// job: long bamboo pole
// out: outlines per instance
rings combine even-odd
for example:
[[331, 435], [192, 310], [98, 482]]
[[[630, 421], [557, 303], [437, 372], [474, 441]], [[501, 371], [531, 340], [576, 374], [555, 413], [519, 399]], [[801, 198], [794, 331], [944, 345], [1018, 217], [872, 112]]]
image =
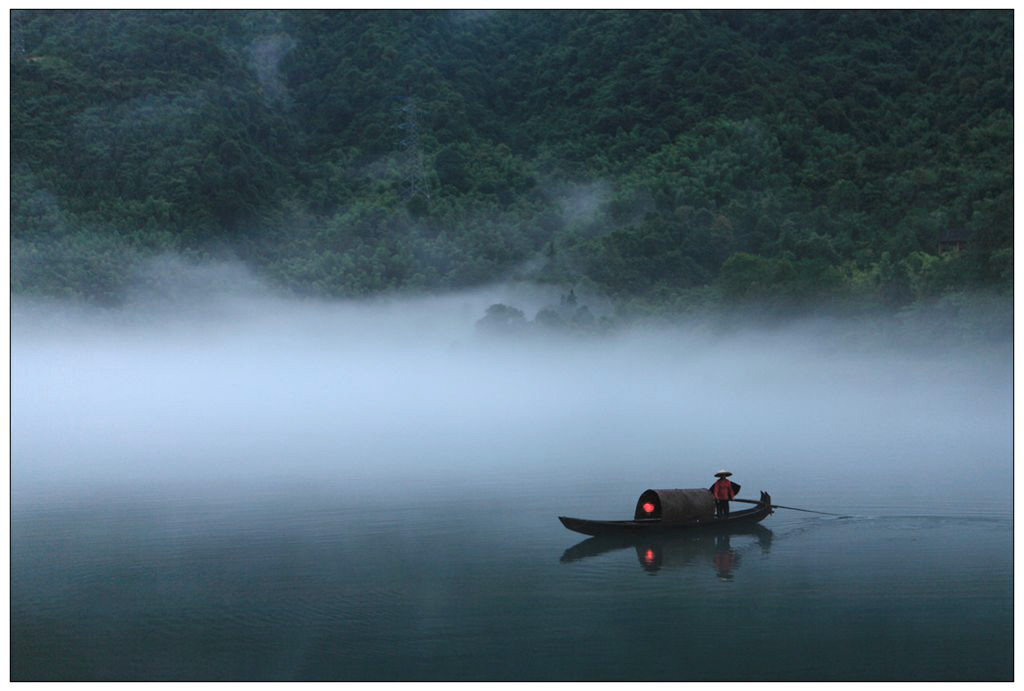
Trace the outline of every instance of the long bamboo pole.
[[[843, 516], [843, 514], [839, 514], [805, 509], [793, 507], [772, 504], [771, 507], [776, 508], [786, 509], [833, 516]], [[730, 501], [760, 505], [761, 501], [742, 499], [735, 499], [735, 498]]]

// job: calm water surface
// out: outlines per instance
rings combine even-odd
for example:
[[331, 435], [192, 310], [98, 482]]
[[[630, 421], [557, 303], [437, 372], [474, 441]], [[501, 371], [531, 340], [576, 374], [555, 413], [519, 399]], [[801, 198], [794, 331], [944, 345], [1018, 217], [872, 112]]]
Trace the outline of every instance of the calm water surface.
[[[627, 545], [590, 540], [562, 528], [557, 514], [597, 518], [627, 518], [642, 487], [602, 482], [585, 485], [532, 479], [462, 487], [423, 484], [419, 492], [377, 487], [265, 484], [240, 490], [212, 487], [106, 489], [16, 499], [12, 519], [12, 677], [16, 679], [311, 679], [378, 680], [438, 679], [589, 680], [1012, 679], [1012, 515], [1009, 503], [985, 507], [954, 500], [901, 504], [858, 493], [812, 507], [849, 513], [848, 519], [778, 511], [757, 530], [724, 538], [710, 536]], [[795, 504], [798, 498], [773, 490], [775, 502]]]
[[[147, 297], [113, 311], [61, 303], [15, 303], [12, 316], [11, 401], [12, 510], [11, 665], [15, 679], [252, 680], [754, 680], [1009, 679], [1012, 675], [1012, 350], [1010, 342], [942, 342], [946, 322], [938, 322], [905, 343], [886, 326], [815, 320], [769, 328], [687, 326], [631, 329], [607, 338], [495, 342], [475, 337], [474, 323], [491, 303], [527, 305], [492, 293], [361, 303], [328, 303], [217, 293], [201, 280], [177, 302]], [[745, 498], [767, 489], [778, 504], [840, 512], [846, 519], [779, 510], [752, 533], [627, 545], [596, 542], [564, 529], [556, 517], [628, 518], [646, 488], [708, 487], [722, 465], [732, 470]]]

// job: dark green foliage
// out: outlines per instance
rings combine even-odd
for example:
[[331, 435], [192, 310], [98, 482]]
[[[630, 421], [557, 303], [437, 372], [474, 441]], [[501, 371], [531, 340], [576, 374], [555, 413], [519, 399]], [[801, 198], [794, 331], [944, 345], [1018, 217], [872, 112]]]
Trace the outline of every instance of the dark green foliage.
[[483, 334], [502, 336], [524, 332], [527, 324], [524, 313], [519, 309], [499, 303], [492, 305], [488, 308], [484, 317], [477, 322], [477, 329]]
[[606, 317], [596, 319], [586, 304], [578, 305], [575, 293], [571, 288], [569, 293], [562, 296], [560, 305], [545, 307], [539, 310], [532, 321], [527, 321], [524, 313], [517, 308], [499, 303], [490, 306], [483, 317], [476, 322], [477, 333], [486, 338], [531, 337], [545, 336], [582, 337], [610, 332], [613, 328], [611, 320]]
[[465, 159], [456, 147], [448, 146], [439, 152], [435, 160], [435, 168], [438, 179], [441, 184], [455, 189], [460, 192], [467, 192], [470, 188], [470, 179], [467, 172]]
[[[810, 302], [901, 305], [980, 285], [1012, 290], [1013, 146], [1012, 12], [1006, 11], [653, 11], [466, 12], [380, 11], [218, 12], [169, 11], [22, 11], [16, 29], [25, 51], [11, 59], [12, 289], [116, 300], [136, 257], [169, 250], [211, 254], [227, 247], [270, 278], [298, 292], [345, 297], [399, 288], [443, 289], [513, 278], [589, 285], [632, 307], [722, 300], [797, 309]], [[940, 253], [940, 241], [953, 230], [967, 238], [959, 251]], [[558, 313], [536, 318], [553, 327], [576, 318]]]

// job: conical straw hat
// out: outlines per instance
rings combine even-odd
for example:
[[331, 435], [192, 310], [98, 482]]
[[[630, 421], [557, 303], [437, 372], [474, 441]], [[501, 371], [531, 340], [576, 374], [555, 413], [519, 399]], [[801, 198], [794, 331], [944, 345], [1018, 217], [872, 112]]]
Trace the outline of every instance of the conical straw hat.
[[717, 477], [725, 477], [730, 476], [733, 474], [729, 471], [724, 469], [719, 471], [714, 474]]

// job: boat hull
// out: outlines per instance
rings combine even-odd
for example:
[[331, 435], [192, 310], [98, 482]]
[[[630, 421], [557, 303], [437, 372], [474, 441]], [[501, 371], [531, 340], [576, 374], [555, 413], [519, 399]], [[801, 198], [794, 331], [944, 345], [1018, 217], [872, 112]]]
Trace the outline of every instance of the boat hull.
[[598, 536], [616, 535], [621, 536], [642, 536], [654, 534], [673, 534], [694, 531], [725, 531], [758, 523], [773, 513], [770, 496], [762, 492], [761, 503], [751, 509], [732, 512], [727, 516], [687, 522], [665, 522], [659, 519], [619, 520], [590, 520], [563, 516], [559, 516], [560, 522], [568, 529], [585, 535]]

